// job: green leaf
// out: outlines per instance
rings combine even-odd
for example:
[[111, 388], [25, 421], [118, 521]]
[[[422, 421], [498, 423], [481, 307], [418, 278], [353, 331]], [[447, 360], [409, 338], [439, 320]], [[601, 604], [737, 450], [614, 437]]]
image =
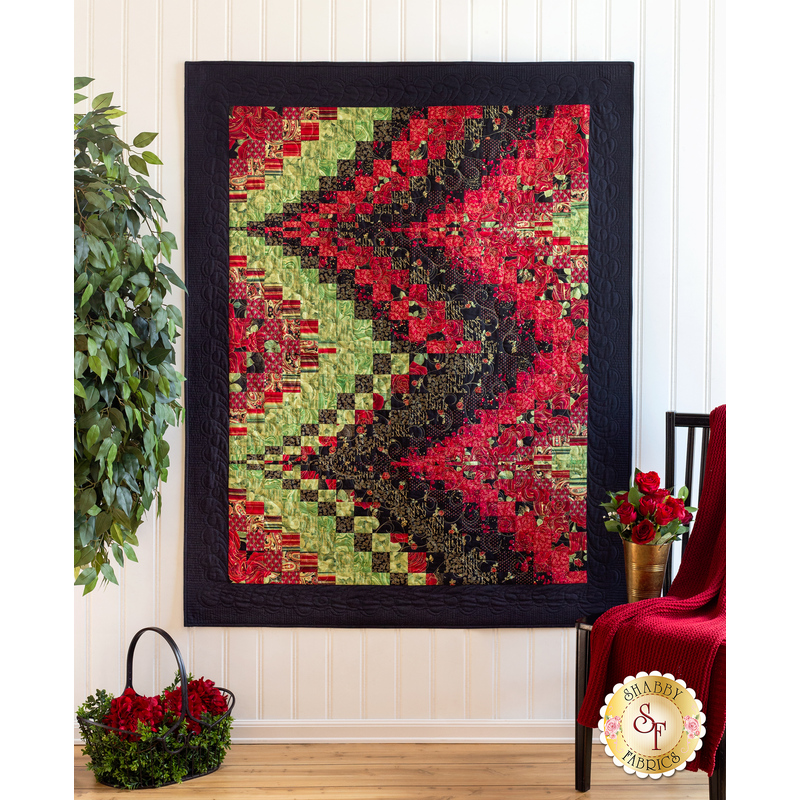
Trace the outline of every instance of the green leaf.
[[130, 491], [126, 488], [118, 485], [116, 492], [116, 501], [120, 507], [128, 517], [130, 517], [132, 506], [132, 497]]
[[107, 532], [112, 522], [112, 517], [108, 512], [103, 511], [97, 516], [95, 524], [95, 532], [97, 536], [101, 536]]
[[150, 144], [158, 135], [158, 133], [150, 132], [142, 132], [135, 137], [133, 141], [133, 145], [138, 148], [143, 148]]
[[96, 217], [93, 216], [86, 219], [84, 223], [86, 230], [93, 234], [102, 238], [111, 238], [108, 230], [102, 222]]
[[155, 237], [151, 235], [146, 235], [142, 237], [142, 245], [147, 253], [149, 253], [155, 257], [159, 251], [159, 240]]
[[124, 557], [120, 548], [119, 544], [116, 542], [111, 542], [111, 550], [114, 557], [118, 564], [122, 567], [124, 567]]
[[95, 386], [87, 386], [85, 389], [86, 397], [84, 402], [85, 410], [88, 411], [96, 405], [100, 398], [99, 392]]
[[101, 572], [103, 576], [106, 580], [110, 582], [118, 585], [118, 582], [114, 573], [113, 568], [110, 563], [106, 562], [101, 565]]
[[111, 534], [113, 539], [121, 545], [124, 543], [124, 539], [122, 531], [120, 527], [116, 522], [111, 525]]
[[163, 231], [161, 235], [161, 239], [166, 242], [169, 246], [171, 250], [178, 250], [177, 243], [175, 236], [171, 232], [167, 231]]
[[171, 351], [161, 347], [154, 347], [147, 355], [146, 359], [147, 363], [153, 366], [157, 366], [163, 362], [167, 356], [169, 356]]
[[[74, 378], [79, 378], [84, 374], [88, 364], [87, 356], [82, 351], [76, 351], [74, 355]], [[81, 393], [80, 396], [85, 398], [85, 393]]]
[[[158, 215], [160, 217], [167, 222], [167, 217], [163, 207], [159, 201], [155, 199], [151, 199], [151, 205]], [[168, 259], [170, 256], [170, 248], [162, 240], [162, 252], [166, 251]]]
[[116, 459], [117, 451], [117, 445], [112, 442], [109, 448], [106, 457], [110, 467]]
[[128, 558], [130, 560], [138, 563], [138, 559], [135, 552], [133, 548], [129, 543], [125, 542], [123, 545], [123, 549], [125, 554]]
[[86, 514], [89, 509], [96, 504], [96, 494], [94, 490], [90, 488], [82, 493], [79, 500], [79, 505], [78, 509], [80, 514]]
[[82, 570], [78, 577], [75, 581], [75, 585], [85, 585], [96, 579], [97, 575], [96, 570], [92, 567]]
[[83, 88], [93, 81], [95, 78], [85, 77], [74, 77], [74, 90], [76, 91]]
[[95, 110], [109, 106], [113, 95], [113, 91], [108, 93], [104, 93], [96, 96], [92, 103], [92, 108]]
[[186, 292], [187, 288], [182, 280], [175, 272], [172, 268], [162, 263], [159, 266], [159, 270], [165, 274], [170, 282], [174, 285]]
[[86, 399], [86, 393], [81, 383], [76, 379], [74, 379], [74, 394], [82, 398]]
[[86, 435], [85, 439], [87, 448], [91, 449], [98, 439], [100, 435], [100, 431], [98, 425], [93, 425], [89, 430]]
[[150, 151], [145, 151], [141, 154], [144, 161], [150, 164], [158, 165], [162, 165], [163, 163], [155, 154]]
[[85, 288], [88, 283], [88, 273], [82, 272], [75, 281], [74, 286], [74, 293], [76, 294], [80, 292]]
[[147, 164], [144, 159], [136, 155], [130, 155], [129, 161], [131, 168], [140, 173], [140, 174], [149, 175]]
[[106, 438], [102, 443], [96, 455], [97, 459], [105, 459], [111, 447], [115, 446], [111, 438]]
[[107, 201], [102, 197], [96, 193], [89, 191], [85, 191], [84, 196], [89, 203], [95, 207], [99, 209], [104, 211], [107, 206]]

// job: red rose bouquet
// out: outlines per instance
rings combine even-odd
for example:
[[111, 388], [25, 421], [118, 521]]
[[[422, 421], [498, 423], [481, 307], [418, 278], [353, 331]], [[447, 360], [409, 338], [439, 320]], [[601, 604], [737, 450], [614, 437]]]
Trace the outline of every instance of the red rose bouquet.
[[696, 508], [686, 507], [684, 502], [688, 495], [688, 488], [682, 487], [674, 497], [669, 490], [660, 488], [661, 479], [656, 472], [643, 472], [637, 468], [630, 488], [625, 492], [608, 492], [611, 500], [600, 505], [607, 511], [606, 529], [619, 534], [622, 539], [637, 544], [663, 545], [674, 541], [687, 531]]

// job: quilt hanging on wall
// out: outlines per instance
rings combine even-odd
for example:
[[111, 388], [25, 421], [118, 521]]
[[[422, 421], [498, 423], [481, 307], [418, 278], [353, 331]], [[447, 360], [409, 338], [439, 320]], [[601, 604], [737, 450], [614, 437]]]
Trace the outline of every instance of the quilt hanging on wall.
[[604, 530], [598, 506], [607, 488], [627, 486], [630, 463], [630, 260], [632, 65], [626, 64], [324, 64], [186, 63], [187, 270], [187, 477], [185, 547], [185, 623], [191, 625], [443, 627], [572, 625], [577, 617], [625, 601], [619, 542]]

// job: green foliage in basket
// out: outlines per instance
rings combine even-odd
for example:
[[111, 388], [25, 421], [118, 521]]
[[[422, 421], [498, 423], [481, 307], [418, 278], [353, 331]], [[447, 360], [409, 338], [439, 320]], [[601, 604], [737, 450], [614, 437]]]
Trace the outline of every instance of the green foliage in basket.
[[[204, 723], [218, 723], [212, 728], [201, 727], [199, 733], [192, 733], [189, 720], [184, 719], [178, 729], [168, 734], [168, 730], [177, 719], [168, 710], [159, 726], [151, 726], [140, 720], [135, 733], [125, 734], [84, 723], [80, 726], [85, 740], [83, 753], [91, 758], [87, 766], [100, 782], [120, 788], [133, 789], [159, 786], [175, 782], [180, 783], [184, 777], [201, 775], [219, 767], [230, 745], [232, 717], [204, 712], [200, 717]], [[77, 711], [78, 717], [89, 722], [112, 724], [110, 717], [114, 695], [99, 689], [94, 695], [87, 698]], [[178, 681], [172, 683], [158, 698], [142, 698], [165, 708], [169, 707], [168, 693], [176, 689]]]

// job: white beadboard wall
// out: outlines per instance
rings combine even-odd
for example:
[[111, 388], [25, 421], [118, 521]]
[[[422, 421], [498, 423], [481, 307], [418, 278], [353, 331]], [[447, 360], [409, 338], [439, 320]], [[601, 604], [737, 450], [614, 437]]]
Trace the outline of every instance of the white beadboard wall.
[[[75, 0], [75, 74], [95, 77], [90, 94], [112, 91], [124, 111], [121, 134], [127, 140], [144, 130], [161, 132], [153, 147], [166, 166], [154, 169], [154, 184], [165, 196], [172, 229], [181, 243], [183, 228], [183, 65], [186, 60], [511, 61], [627, 60], [636, 63], [634, 201], [634, 466], [661, 471], [664, 460], [663, 428], [665, 410], [706, 411], [725, 401], [724, 182], [721, 138], [724, 107], [723, 0], [278, 0]], [[572, 629], [406, 630], [184, 628], [182, 624], [183, 436], [175, 431], [171, 438], [173, 461], [160, 520], [147, 520], [140, 532], [139, 564], [127, 564], [119, 587], [99, 588], [86, 599], [75, 593], [75, 706], [97, 687], [119, 692], [124, 684], [126, 649], [138, 628], [154, 624], [172, 632], [192, 673], [213, 678], [236, 693], [234, 738], [239, 741], [571, 741], [574, 716], [574, 635]], [[139, 692], [155, 693], [173, 677], [172, 653], [153, 639], [141, 639], [135, 658], [135, 686]]]

